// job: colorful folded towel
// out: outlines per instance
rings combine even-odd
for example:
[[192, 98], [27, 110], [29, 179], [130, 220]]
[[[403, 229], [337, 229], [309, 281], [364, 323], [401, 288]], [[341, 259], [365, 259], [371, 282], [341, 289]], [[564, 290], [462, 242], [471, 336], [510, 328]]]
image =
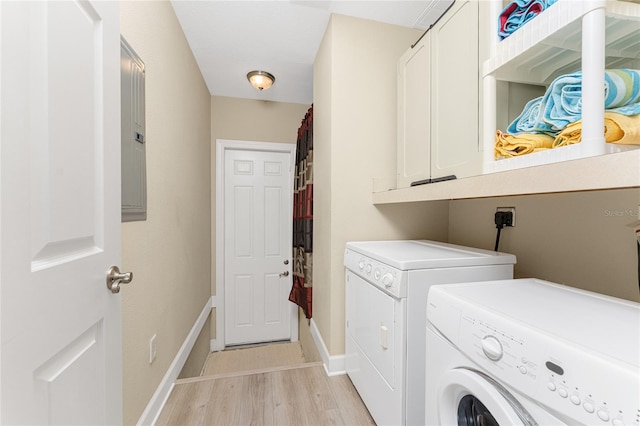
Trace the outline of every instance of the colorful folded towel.
[[[507, 128], [507, 133], [516, 134], [527, 132], [556, 134], [570, 124], [582, 118], [582, 71], [571, 74], [563, 75], [555, 79], [542, 97], [529, 101], [519, 116]], [[640, 70], [628, 69], [611, 69], [605, 71], [604, 89], [605, 93], [605, 109], [625, 115], [633, 115], [640, 114]]]
[[558, 0], [515, 0], [507, 5], [499, 15], [499, 26], [498, 35], [500, 40], [504, 39], [522, 26], [527, 22], [534, 18], [544, 10], [556, 2]]
[[[640, 114], [629, 116], [613, 112], [605, 112], [605, 123], [604, 136], [607, 143], [630, 145], [640, 145]], [[581, 142], [582, 126], [582, 120], [578, 121], [570, 124], [562, 131], [558, 134], [553, 143], [553, 148], [565, 146]]]
[[511, 135], [498, 130], [496, 133], [496, 140], [494, 154], [494, 159], [513, 157], [549, 149], [553, 147], [554, 137], [544, 134], [537, 134], [533, 133], [516, 135]]

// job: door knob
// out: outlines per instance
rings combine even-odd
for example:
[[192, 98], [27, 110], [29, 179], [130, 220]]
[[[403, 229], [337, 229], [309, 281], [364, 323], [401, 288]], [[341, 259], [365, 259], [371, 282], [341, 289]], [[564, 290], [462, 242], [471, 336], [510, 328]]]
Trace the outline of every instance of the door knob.
[[114, 294], [119, 293], [120, 289], [120, 284], [126, 284], [131, 282], [133, 278], [133, 273], [131, 272], [121, 273], [117, 266], [111, 266], [107, 272], [106, 283], [108, 289]]
[[289, 275], [289, 271], [285, 271], [281, 273], [278, 275], [281, 277], [285, 276], [284, 277], [290, 276]]

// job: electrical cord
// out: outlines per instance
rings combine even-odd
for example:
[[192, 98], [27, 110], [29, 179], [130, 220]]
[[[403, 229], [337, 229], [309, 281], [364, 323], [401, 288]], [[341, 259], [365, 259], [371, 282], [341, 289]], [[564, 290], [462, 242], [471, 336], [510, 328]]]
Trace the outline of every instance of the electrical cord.
[[496, 239], [495, 242], [494, 251], [498, 251], [500, 237], [501, 233], [501, 229], [503, 228], [503, 225], [496, 225], [497, 231]]

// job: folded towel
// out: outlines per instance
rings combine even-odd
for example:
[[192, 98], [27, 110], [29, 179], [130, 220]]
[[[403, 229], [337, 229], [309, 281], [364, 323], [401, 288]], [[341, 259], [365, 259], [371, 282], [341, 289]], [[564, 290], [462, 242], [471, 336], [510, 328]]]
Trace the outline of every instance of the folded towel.
[[[605, 120], [604, 136], [607, 143], [630, 145], [640, 145], [640, 114], [629, 116], [613, 112], [605, 112]], [[579, 143], [581, 141], [582, 125], [582, 120], [570, 124], [562, 131], [558, 134], [553, 143], [553, 148]]]
[[523, 133], [542, 133], [553, 134], [557, 133], [553, 130], [552, 126], [544, 122], [541, 111], [543, 96], [528, 101], [521, 113], [507, 128], [507, 133], [515, 135]]
[[496, 133], [496, 139], [494, 155], [496, 160], [502, 157], [507, 158], [513, 157], [540, 151], [552, 148], [554, 137], [544, 134], [538, 134], [532, 133], [528, 134], [512, 135], [498, 131]]
[[534, 18], [544, 10], [556, 2], [558, 0], [515, 0], [507, 5], [499, 15], [499, 26], [498, 35], [500, 40], [504, 39], [522, 26], [527, 22]]
[[[555, 79], [548, 88], [543, 97], [534, 99], [527, 104], [522, 113], [507, 127], [507, 133], [516, 134], [524, 132], [540, 132], [556, 134], [570, 124], [582, 118], [582, 71], [571, 74], [563, 75]], [[626, 69], [605, 70], [604, 88], [605, 92], [605, 109], [625, 115], [633, 115], [640, 114], [640, 70]]]

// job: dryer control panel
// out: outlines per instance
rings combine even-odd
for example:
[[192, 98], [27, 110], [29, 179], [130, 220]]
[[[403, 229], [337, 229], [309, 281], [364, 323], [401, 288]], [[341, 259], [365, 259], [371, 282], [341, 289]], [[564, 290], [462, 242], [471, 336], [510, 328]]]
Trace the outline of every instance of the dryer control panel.
[[345, 249], [344, 266], [348, 269], [383, 291], [396, 298], [405, 298], [407, 294], [406, 286], [407, 276], [407, 272], [395, 268], [384, 263], [361, 254], [353, 250]]

